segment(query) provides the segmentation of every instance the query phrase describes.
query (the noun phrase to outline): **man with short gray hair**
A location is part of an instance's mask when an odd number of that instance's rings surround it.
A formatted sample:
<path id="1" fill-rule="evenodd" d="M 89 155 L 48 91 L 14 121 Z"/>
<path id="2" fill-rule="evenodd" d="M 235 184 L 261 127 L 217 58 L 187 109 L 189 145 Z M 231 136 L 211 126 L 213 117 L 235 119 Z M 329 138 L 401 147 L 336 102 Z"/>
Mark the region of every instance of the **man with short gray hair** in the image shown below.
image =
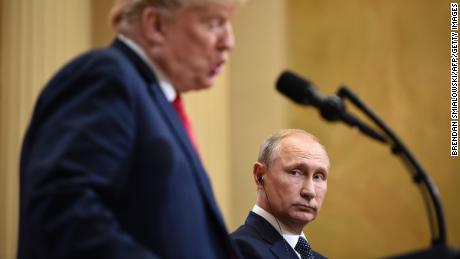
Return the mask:
<path id="1" fill-rule="evenodd" d="M 70 62 L 52 78 L 40 95 L 23 144 L 20 167 L 20 225 L 18 259 L 52 258 L 142 259 L 165 258 L 235 258 L 235 253 L 211 189 L 210 183 L 199 157 L 197 145 L 180 97 L 184 92 L 209 88 L 228 60 L 234 41 L 231 21 L 237 0 L 117 0 L 113 9 L 111 20 L 117 36 L 110 47 L 86 53 Z"/>
<path id="2" fill-rule="evenodd" d="M 287 129 L 276 133 L 265 140 L 260 148 L 258 160 L 253 167 L 253 178 L 257 188 L 257 197 L 256 204 L 248 216 L 245 223 L 230 235 L 236 243 L 245 258 L 258 259 L 290 259 L 303 259 L 324 258 L 319 254 L 313 251 L 303 231 L 304 227 L 316 218 L 320 210 L 327 188 L 327 181 L 330 165 L 327 153 L 316 137 L 302 130 L 296 129 Z"/>

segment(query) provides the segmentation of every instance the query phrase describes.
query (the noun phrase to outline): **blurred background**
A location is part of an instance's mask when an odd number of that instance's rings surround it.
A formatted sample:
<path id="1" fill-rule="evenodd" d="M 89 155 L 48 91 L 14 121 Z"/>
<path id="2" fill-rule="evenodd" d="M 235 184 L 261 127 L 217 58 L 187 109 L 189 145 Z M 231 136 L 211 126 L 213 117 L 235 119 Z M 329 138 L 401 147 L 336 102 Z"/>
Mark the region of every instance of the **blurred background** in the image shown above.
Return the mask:
<path id="1" fill-rule="evenodd" d="M 214 190 L 229 230 L 233 231 L 243 222 L 255 201 L 256 188 L 252 178 L 252 164 L 256 160 L 259 144 L 269 135 L 282 128 L 302 128 L 318 136 L 329 152 L 332 164 L 326 199 L 319 217 L 304 229 L 314 249 L 331 258 L 371 258 L 389 256 L 430 246 L 430 230 L 422 198 L 403 165 L 391 155 L 389 149 L 342 124 L 322 121 L 315 109 L 296 106 L 274 90 L 274 83 L 282 70 L 291 69 L 313 81 L 324 94 L 333 94 L 342 83 L 347 85 L 363 99 L 401 138 L 426 169 L 439 188 L 446 220 L 448 244 L 460 249 L 460 158 L 450 158 L 450 2 L 443 0 L 352 0 L 250 0 L 238 10 L 234 22 L 237 45 L 230 63 L 212 90 L 187 94 L 185 101 L 195 129 L 203 159 L 212 181 Z M 107 19 L 112 0 L 0 0 L 0 258 L 14 258 L 16 252 L 18 217 L 18 162 L 21 143 L 37 96 L 46 82 L 58 68 L 77 55 L 92 48 L 107 46 L 114 39 Z"/>

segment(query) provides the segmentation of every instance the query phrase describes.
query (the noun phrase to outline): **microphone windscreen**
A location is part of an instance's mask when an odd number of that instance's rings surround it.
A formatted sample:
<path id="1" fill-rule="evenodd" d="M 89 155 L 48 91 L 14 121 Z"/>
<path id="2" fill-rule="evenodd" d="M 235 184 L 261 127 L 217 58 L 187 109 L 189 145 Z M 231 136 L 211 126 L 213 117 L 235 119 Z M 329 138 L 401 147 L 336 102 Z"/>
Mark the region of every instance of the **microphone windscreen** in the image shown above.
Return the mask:
<path id="1" fill-rule="evenodd" d="M 310 82 L 304 79 L 289 71 L 284 71 L 279 77 L 276 84 L 276 87 L 278 91 L 286 96 L 290 99 L 297 103 L 302 104 L 309 104 L 309 96 L 312 94 L 307 90 L 312 87 Z"/>

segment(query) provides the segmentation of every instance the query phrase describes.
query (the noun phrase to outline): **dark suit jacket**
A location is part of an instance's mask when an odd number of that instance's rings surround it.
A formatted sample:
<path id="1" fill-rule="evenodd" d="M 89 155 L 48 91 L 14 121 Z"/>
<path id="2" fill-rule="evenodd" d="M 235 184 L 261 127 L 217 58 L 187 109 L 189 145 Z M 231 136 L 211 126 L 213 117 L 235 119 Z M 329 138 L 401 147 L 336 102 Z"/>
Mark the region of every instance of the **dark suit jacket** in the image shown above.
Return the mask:
<path id="1" fill-rule="evenodd" d="M 240 226 L 236 231 L 231 234 L 231 237 L 239 249 L 244 258 L 251 259 L 258 259 L 256 258 L 265 259 L 300 259 L 292 248 L 272 225 L 262 217 L 252 212 L 250 212 L 246 220 L 244 225 Z M 320 259 L 325 257 L 313 251 L 315 258 Z"/>
<path id="2" fill-rule="evenodd" d="M 20 229 L 18 255 L 20 259 L 51 258 L 136 258 L 227 258 L 232 249 L 225 225 L 216 204 L 207 175 L 174 109 L 166 99 L 149 67 L 130 49 L 117 39 L 109 48 L 93 51 L 78 57 L 56 74 L 44 89 L 39 98 L 23 144 L 20 166 Z"/>

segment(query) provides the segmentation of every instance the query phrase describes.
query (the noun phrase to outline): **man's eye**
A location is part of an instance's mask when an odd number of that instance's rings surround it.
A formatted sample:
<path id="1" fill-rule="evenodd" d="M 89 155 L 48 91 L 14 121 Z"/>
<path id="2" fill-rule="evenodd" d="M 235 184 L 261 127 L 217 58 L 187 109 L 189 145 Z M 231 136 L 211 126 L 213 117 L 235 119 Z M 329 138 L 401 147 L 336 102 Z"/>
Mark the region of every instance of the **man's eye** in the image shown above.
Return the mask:
<path id="1" fill-rule="evenodd" d="M 219 28 L 222 24 L 222 19 L 216 18 L 212 18 L 214 19 L 211 19 L 208 23 L 209 28 L 211 29 L 215 29 Z"/>
<path id="2" fill-rule="evenodd" d="M 300 175 L 301 174 L 300 170 L 295 169 L 290 171 L 289 170 L 289 174 L 294 175 Z"/>
<path id="3" fill-rule="evenodd" d="M 325 180 L 325 178 L 324 174 L 318 173 L 316 174 L 314 174 L 313 179 L 316 180 Z"/>

